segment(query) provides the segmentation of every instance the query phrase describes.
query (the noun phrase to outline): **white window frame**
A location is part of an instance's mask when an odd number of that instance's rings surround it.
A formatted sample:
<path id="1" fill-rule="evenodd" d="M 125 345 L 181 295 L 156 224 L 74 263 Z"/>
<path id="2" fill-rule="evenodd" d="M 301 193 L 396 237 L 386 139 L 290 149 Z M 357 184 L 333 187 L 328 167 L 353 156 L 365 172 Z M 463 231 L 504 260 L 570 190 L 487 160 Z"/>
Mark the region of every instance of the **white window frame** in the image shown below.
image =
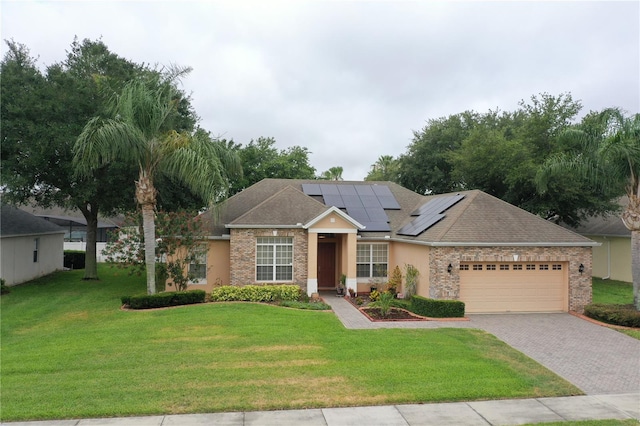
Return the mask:
<path id="1" fill-rule="evenodd" d="M 388 276 L 389 262 L 389 245 L 386 243 L 357 243 L 357 249 L 356 262 L 357 278 L 362 280 L 371 279 L 377 279 L 386 280 Z M 381 253 L 380 248 L 384 248 L 384 262 L 382 262 L 378 259 L 374 258 L 375 255 Z M 369 268 L 366 276 L 361 274 L 361 266 L 365 265 Z M 380 275 L 379 271 L 378 265 L 384 265 L 384 275 Z M 368 253 L 363 253 L 366 246 Z M 362 256 L 369 257 L 366 259 L 362 257 Z M 378 251 L 374 250 L 374 247 L 379 250 Z"/>
<path id="2" fill-rule="evenodd" d="M 284 237 L 276 236 L 270 237 L 267 236 L 263 237 L 257 237 L 256 241 L 255 278 L 257 282 L 293 282 L 293 268 L 294 250 L 293 237 Z M 270 277 L 264 276 L 262 268 L 271 268 Z M 262 253 L 269 256 L 260 258 Z"/>

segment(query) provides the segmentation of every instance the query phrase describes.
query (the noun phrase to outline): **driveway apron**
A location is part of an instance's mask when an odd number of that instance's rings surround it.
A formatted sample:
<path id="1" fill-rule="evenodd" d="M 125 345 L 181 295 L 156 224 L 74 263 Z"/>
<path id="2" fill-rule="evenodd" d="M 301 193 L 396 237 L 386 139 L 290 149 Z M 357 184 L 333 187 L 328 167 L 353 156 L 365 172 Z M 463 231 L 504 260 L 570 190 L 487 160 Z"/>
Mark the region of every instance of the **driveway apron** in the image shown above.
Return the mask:
<path id="1" fill-rule="evenodd" d="M 640 392 L 640 341 L 612 329 L 594 324 L 566 313 L 556 314 L 512 314 L 490 315 L 470 315 L 471 326 L 483 329 L 496 336 L 511 346 L 527 355 L 567 380 L 589 395 Z"/>

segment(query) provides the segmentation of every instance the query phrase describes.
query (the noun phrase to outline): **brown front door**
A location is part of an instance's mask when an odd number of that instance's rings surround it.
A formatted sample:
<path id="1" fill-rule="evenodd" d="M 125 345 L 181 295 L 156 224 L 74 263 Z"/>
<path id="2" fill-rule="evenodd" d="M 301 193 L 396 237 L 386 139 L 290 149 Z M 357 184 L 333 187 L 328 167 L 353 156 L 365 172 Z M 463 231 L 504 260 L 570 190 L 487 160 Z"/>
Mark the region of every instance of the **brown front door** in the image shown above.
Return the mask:
<path id="1" fill-rule="evenodd" d="M 335 262 L 335 256 L 336 248 L 335 243 L 320 243 L 318 246 L 318 270 L 317 274 L 318 280 L 318 288 L 336 288 Z"/>

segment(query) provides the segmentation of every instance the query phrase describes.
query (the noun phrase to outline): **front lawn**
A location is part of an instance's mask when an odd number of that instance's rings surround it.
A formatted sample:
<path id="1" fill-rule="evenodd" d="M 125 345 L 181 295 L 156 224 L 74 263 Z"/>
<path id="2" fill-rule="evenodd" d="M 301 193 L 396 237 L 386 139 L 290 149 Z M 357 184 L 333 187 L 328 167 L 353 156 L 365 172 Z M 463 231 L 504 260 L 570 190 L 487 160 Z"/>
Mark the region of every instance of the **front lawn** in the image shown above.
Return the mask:
<path id="1" fill-rule="evenodd" d="M 602 280 L 604 279 L 594 277 L 592 281 L 593 303 L 614 304 L 633 304 L 633 283 L 614 280 Z M 635 338 L 640 340 L 640 330 L 618 330 L 621 332 Z"/>
<path id="2" fill-rule="evenodd" d="M 408 403 L 572 395 L 581 393 L 578 389 L 487 333 L 464 329 L 410 330 L 346 330 L 331 312 L 304 311 L 259 304 L 237 303 L 204 304 L 153 311 L 120 311 L 120 296 L 144 293 L 144 277 L 130 277 L 121 271 L 99 266 L 100 282 L 81 282 L 82 271 L 63 272 L 31 284 L 12 288 L 10 294 L 1 296 L 1 421 L 142 415 Z"/>

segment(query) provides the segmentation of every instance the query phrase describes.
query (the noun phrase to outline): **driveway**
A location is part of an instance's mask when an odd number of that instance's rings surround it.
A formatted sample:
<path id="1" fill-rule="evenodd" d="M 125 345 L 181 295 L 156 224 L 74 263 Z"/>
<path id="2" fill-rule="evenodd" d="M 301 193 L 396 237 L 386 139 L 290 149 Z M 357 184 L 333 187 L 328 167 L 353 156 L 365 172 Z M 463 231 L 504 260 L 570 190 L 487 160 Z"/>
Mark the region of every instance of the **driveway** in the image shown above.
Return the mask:
<path id="1" fill-rule="evenodd" d="M 540 363 L 590 395 L 640 392 L 640 341 L 614 330 L 594 324 L 566 313 L 556 314 L 531 314 L 469 315 L 471 327 L 483 329 Z"/>

